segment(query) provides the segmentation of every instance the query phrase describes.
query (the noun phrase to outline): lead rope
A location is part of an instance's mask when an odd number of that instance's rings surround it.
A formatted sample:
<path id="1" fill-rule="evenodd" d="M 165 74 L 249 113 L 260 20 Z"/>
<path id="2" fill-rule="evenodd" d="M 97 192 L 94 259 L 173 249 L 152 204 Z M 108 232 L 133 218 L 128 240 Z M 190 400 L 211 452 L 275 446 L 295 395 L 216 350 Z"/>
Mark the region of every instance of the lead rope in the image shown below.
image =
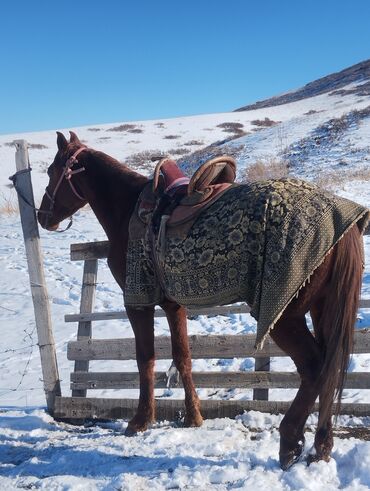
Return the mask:
<path id="1" fill-rule="evenodd" d="M 49 211 L 45 211 L 35 207 L 23 194 L 17 185 L 17 179 L 18 175 L 25 173 L 30 173 L 32 170 L 31 166 L 26 169 L 24 169 L 16 172 L 16 173 L 9 177 L 9 180 L 11 180 L 19 198 L 21 198 L 24 203 L 25 203 L 35 211 L 41 213 L 48 214 L 52 213 Z"/>
<path id="2" fill-rule="evenodd" d="M 26 169 L 17 172 L 8 178 L 12 181 L 18 196 L 29 206 L 36 212 L 45 214 L 51 216 L 55 201 L 55 196 L 61 184 L 64 177 L 65 177 L 75 195 L 81 200 L 85 201 L 85 199 L 79 194 L 71 181 L 71 177 L 75 174 L 85 171 L 84 166 L 74 171 L 70 168 L 77 162 L 78 164 L 77 155 L 87 148 L 86 146 L 80 148 L 67 160 L 60 177 L 51 196 L 47 188 L 45 190 L 46 195 L 50 201 L 50 207 L 48 211 L 45 211 L 35 207 L 23 194 L 17 186 L 17 176 L 24 173 L 30 173 L 32 169 L 30 166 Z M 62 230 L 57 230 L 54 232 L 62 233 L 68 230 L 73 225 L 73 218 L 72 214 L 69 218 L 69 224 Z"/>

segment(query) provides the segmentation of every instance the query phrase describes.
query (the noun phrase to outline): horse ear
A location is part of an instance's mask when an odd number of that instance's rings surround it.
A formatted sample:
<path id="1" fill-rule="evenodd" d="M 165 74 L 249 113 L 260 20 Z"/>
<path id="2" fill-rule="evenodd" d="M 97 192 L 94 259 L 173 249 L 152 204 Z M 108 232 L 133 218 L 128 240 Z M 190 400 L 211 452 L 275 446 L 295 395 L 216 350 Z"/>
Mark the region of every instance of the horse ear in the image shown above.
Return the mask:
<path id="1" fill-rule="evenodd" d="M 57 145 L 59 150 L 61 151 L 65 150 L 65 149 L 68 145 L 67 139 L 65 137 L 62 133 L 57 131 Z"/>
<path id="2" fill-rule="evenodd" d="M 69 131 L 70 135 L 70 143 L 81 143 L 78 137 L 73 131 Z"/>

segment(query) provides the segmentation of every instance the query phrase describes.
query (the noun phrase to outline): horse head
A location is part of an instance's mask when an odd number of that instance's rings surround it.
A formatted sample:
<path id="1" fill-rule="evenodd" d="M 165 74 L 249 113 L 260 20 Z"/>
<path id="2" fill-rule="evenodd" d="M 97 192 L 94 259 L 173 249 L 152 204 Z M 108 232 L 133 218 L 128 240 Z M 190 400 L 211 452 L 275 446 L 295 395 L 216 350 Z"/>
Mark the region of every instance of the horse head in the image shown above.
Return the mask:
<path id="1" fill-rule="evenodd" d="M 47 171 L 49 178 L 49 182 L 46 188 L 38 213 L 38 221 L 43 228 L 53 231 L 57 229 L 61 221 L 72 216 L 75 212 L 87 203 L 78 181 L 78 176 L 74 176 L 85 170 L 83 166 L 78 160 L 78 155 L 88 147 L 82 144 L 75 133 L 70 132 L 70 139 L 69 143 L 62 133 L 57 132 L 57 144 L 58 150 L 53 162 L 49 167 Z"/>

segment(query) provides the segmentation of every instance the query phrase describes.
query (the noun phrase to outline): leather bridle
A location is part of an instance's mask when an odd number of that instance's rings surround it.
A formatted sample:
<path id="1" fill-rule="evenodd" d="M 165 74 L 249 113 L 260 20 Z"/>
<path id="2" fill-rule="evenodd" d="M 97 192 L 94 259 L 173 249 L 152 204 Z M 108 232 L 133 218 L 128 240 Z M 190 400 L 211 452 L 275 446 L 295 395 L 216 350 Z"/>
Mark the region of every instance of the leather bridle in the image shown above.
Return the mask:
<path id="1" fill-rule="evenodd" d="M 64 178 L 67 180 L 74 195 L 79 199 L 83 201 L 87 201 L 76 189 L 71 179 L 73 175 L 80 173 L 85 171 L 85 167 L 81 167 L 75 170 L 71 170 L 74 164 L 78 163 L 77 157 L 80 153 L 89 147 L 83 146 L 78 149 L 72 156 L 68 158 L 64 166 L 63 167 L 62 172 L 52 193 L 50 193 L 47 186 L 45 190 L 45 194 L 50 202 L 50 209 L 46 212 L 47 216 L 47 220 L 51 216 L 54 208 L 55 202 L 55 198 L 59 188 L 62 183 Z M 70 228 L 73 220 L 71 215 L 69 225 L 62 231 L 64 231 Z"/>

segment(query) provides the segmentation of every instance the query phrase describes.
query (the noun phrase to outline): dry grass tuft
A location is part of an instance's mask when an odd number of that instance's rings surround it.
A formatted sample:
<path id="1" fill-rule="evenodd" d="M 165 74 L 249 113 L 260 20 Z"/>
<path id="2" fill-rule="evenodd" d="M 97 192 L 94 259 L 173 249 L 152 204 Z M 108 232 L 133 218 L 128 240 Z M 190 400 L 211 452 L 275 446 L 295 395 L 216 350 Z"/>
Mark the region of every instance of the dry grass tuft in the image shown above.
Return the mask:
<path id="1" fill-rule="evenodd" d="M 151 170 L 154 169 L 156 162 L 163 158 L 167 155 L 160 150 L 149 150 L 140 152 L 131 155 L 126 159 L 124 163 L 130 167 L 131 169 L 140 171 L 141 170 L 147 169 Z"/>
<path id="2" fill-rule="evenodd" d="M 20 213 L 19 212 L 19 210 L 17 200 L 15 195 L 13 192 L 9 192 L 7 195 L 3 192 L 1 192 L 0 195 L 0 216 L 7 216 Z"/>
<path id="3" fill-rule="evenodd" d="M 361 168 L 357 169 L 344 170 L 340 172 L 334 170 L 320 173 L 319 177 L 315 180 L 315 184 L 323 189 L 331 191 L 342 188 L 346 184 L 353 181 L 363 181 L 370 182 L 370 168 Z"/>
<path id="4" fill-rule="evenodd" d="M 288 164 L 284 161 L 271 158 L 270 160 L 262 161 L 258 161 L 251 165 L 246 169 L 241 177 L 241 182 L 253 182 L 272 179 L 279 179 L 283 178 L 288 177 L 289 171 Z"/>

